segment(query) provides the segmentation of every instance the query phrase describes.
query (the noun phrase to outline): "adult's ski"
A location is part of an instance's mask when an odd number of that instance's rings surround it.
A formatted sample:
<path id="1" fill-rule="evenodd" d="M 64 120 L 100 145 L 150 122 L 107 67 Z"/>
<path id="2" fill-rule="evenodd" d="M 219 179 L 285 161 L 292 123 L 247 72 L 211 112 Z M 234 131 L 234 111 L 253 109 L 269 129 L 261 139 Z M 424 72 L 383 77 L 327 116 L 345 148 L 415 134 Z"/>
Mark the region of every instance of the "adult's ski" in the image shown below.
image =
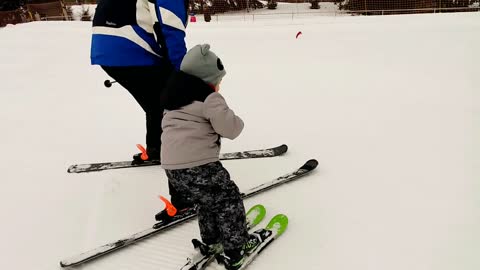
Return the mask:
<path id="1" fill-rule="evenodd" d="M 196 216 L 196 212 L 194 208 L 183 212 L 179 212 L 168 221 L 162 221 L 157 223 L 150 228 L 134 234 L 126 238 L 107 244 L 61 261 L 59 262 L 62 267 L 74 266 L 79 265 L 117 250 L 159 233 L 166 229 L 179 224 Z M 319 165 L 316 159 L 310 159 L 303 166 L 289 173 L 242 192 L 242 198 L 246 199 L 257 194 L 271 189 L 278 186 L 298 179 L 306 175 L 315 169 Z"/>
<path id="2" fill-rule="evenodd" d="M 75 164 L 70 166 L 67 170 L 67 172 L 72 173 L 80 173 L 100 171 L 105 170 L 126 168 L 139 167 L 151 166 L 160 165 L 159 161 L 145 161 L 141 163 L 137 163 L 130 161 L 116 161 L 112 162 L 93 163 L 81 164 Z M 220 160 L 250 159 L 253 158 L 262 158 L 279 156 L 287 152 L 288 149 L 287 145 L 283 144 L 272 148 L 268 148 L 256 150 L 252 150 L 236 152 L 224 153 L 220 154 Z"/>

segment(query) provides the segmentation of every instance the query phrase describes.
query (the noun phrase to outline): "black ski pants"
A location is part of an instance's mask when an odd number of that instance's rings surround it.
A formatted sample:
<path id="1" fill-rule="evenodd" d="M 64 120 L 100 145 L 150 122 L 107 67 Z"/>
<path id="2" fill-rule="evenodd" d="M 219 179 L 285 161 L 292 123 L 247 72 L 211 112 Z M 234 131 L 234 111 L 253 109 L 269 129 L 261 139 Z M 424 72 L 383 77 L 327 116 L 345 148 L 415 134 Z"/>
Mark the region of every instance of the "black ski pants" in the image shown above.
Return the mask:
<path id="1" fill-rule="evenodd" d="M 174 187 L 181 195 L 184 201 L 190 201 L 197 205 L 198 222 L 202 241 L 207 244 L 211 244 L 222 243 L 226 251 L 237 250 L 241 249 L 247 241 L 249 237 L 246 224 L 246 217 L 245 210 L 241 194 L 237 186 L 230 178 L 228 171 L 218 161 L 187 169 L 169 170 L 165 170 L 170 185 Z"/>
<path id="2" fill-rule="evenodd" d="M 165 86 L 167 81 L 173 70 L 173 68 L 170 64 L 166 63 L 158 66 L 137 66 L 115 67 L 102 66 L 105 72 L 127 90 L 134 98 L 144 111 L 146 115 L 146 142 L 147 148 L 156 148 L 160 150 L 162 129 L 161 128 L 164 108 L 160 103 L 160 96 Z"/>

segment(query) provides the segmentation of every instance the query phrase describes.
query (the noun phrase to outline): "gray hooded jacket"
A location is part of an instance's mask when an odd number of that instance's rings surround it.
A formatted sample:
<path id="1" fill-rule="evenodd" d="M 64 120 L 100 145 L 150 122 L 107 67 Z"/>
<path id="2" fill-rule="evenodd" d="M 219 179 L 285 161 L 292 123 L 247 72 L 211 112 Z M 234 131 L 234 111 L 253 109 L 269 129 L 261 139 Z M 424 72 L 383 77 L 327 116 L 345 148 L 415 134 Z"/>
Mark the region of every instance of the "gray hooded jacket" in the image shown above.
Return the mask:
<path id="1" fill-rule="evenodd" d="M 202 165 L 219 160 L 220 146 L 220 138 L 225 137 L 230 139 L 234 139 L 243 131 L 244 124 L 241 118 L 236 115 L 228 106 L 222 95 L 210 89 L 206 91 L 205 97 L 193 97 L 194 101 L 187 105 L 181 106 L 184 102 L 180 101 L 177 105 L 165 111 L 162 126 L 163 131 L 162 136 L 161 159 L 162 167 L 169 170 L 184 169 Z M 201 81 L 197 80 L 186 74 L 179 73 L 180 79 L 174 81 L 169 93 L 177 95 L 177 100 L 189 95 L 184 93 L 196 93 L 190 95 L 198 95 L 202 88 L 208 87 Z M 175 98 L 169 97 L 170 104 L 175 103 Z"/>

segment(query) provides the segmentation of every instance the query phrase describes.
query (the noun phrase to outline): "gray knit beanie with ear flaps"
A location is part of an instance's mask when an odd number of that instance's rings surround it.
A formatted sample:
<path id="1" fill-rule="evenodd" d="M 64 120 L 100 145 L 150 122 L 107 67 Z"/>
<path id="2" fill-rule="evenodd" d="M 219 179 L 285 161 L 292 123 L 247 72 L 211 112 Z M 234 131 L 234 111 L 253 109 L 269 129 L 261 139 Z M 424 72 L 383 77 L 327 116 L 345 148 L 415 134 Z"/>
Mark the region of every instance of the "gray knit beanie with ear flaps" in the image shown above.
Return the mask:
<path id="1" fill-rule="evenodd" d="M 218 85 L 223 77 L 226 75 L 226 72 L 223 65 L 221 61 L 214 52 L 210 51 L 210 44 L 203 44 L 201 45 L 197 45 L 190 49 L 184 57 L 180 67 L 180 70 L 184 72 L 197 77 L 201 79 L 205 82 L 214 86 Z"/>

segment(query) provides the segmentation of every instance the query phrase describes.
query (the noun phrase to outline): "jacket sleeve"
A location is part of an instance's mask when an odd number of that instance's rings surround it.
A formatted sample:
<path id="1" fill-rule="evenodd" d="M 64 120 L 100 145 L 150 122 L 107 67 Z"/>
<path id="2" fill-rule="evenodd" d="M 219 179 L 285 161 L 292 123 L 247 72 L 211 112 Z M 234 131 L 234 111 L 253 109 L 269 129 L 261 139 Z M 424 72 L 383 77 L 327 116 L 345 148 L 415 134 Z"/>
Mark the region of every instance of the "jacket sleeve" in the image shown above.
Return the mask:
<path id="1" fill-rule="evenodd" d="M 239 136 L 243 129 L 244 125 L 243 120 L 239 117 L 230 109 L 226 103 L 225 99 L 218 93 L 212 93 L 205 99 L 204 106 L 204 113 L 205 117 L 209 120 L 213 127 L 216 132 L 223 137 L 234 139 Z"/>
<path id="2" fill-rule="evenodd" d="M 172 65 L 178 70 L 180 69 L 180 65 L 186 52 L 185 33 L 187 22 L 187 8 L 188 0 L 149 0 L 150 4 L 150 9 L 154 8 L 156 10 L 151 10 L 152 16 L 156 16 L 155 20 L 154 29 L 156 39 L 161 49 L 163 56 L 167 58 Z"/>

